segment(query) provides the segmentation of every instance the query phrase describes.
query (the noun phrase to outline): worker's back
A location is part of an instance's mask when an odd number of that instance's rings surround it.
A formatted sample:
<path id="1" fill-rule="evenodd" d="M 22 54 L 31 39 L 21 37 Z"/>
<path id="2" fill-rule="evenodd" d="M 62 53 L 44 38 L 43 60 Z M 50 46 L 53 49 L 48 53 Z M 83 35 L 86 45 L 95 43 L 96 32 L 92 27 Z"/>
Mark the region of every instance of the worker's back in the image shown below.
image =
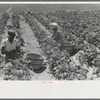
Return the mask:
<path id="1" fill-rule="evenodd" d="M 53 38 L 56 42 L 61 44 L 63 39 L 63 37 L 60 32 L 61 31 L 58 31 L 54 33 L 54 38 Z"/>

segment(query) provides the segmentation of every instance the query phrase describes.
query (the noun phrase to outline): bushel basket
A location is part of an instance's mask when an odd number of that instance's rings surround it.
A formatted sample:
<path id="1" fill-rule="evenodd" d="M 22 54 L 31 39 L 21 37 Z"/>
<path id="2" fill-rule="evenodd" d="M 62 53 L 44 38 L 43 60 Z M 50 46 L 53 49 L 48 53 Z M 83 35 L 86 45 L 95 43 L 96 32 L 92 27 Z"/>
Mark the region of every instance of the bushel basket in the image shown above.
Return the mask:
<path id="1" fill-rule="evenodd" d="M 28 53 L 30 54 L 27 54 L 27 59 L 30 63 L 30 66 L 34 68 L 31 69 L 35 70 L 37 70 L 41 69 L 43 62 L 44 59 L 40 56 L 42 55 L 32 53 Z"/>
<path id="2" fill-rule="evenodd" d="M 71 52 L 73 50 L 74 46 L 67 42 L 65 43 L 63 43 L 60 47 L 60 49 L 61 51 L 66 50 L 66 51 Z"/>

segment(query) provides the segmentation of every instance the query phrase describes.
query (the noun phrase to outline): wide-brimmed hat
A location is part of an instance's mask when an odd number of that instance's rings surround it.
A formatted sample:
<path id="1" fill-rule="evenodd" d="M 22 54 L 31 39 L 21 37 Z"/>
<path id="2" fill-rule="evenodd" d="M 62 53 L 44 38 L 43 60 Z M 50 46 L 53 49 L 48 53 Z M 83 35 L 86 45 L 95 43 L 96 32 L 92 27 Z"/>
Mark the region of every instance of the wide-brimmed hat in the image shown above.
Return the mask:
<path id="1" fill-rule="evenodd" d="M 55 22 L 51 23 L 50 22 L 50 26 L 57 26 L 59 25 Z"/>

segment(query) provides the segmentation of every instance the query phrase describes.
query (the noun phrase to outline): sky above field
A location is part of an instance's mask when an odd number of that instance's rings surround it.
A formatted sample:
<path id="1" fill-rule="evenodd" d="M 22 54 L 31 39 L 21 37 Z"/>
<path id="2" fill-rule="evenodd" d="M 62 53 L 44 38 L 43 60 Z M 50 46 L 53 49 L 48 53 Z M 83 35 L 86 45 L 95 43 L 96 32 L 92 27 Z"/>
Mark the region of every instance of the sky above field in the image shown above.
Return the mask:
<path id="1" fill-rule="evenodd" d="M 20 11 L 21 10 L 26 11 L 27 9 L 27 8 L 33 11 L 47 11 L 54 10 L 65 9 L 65 10 L 69 9 L 73 10 L 86 9 L 100 9 L 100 4 L 11 4 L 13 5 L 9 4 L 0 4 L 0 12 L 4 12 L 9 8 L 12 6 L 14 12 L 15 11 Z"/>

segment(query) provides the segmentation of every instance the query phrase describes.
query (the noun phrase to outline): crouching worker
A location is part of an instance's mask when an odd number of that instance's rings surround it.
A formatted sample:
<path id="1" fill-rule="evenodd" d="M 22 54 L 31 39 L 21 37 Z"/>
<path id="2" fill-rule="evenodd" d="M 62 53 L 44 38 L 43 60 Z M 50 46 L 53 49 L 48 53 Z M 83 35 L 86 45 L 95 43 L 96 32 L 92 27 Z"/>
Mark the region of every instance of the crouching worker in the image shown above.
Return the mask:
<path id="1" fill-rule="evenodd" d="M 53 34 L 51 38 L 52 39 L 56 41 L 57 43 L 62 44 L 63 38 L 63 37 L 61 33 L 58 29 L 58 24 L 55 22 L 54 22 L 50 24 Z"/>
<path id="2" fill-rule="evenodd" d="M 13 30 L 9 30 L 8 33 L 8 38 L 3 40 L 1 46 L 1 53 L 6 55 L 5 60 L 6 62 L 10 60 L 8 59 L 16 60 L 14 59 L 18 58 L 18 54 L 20 51 L 20 45 L 15 38 L 16 35 L 14 31 Z"/>

